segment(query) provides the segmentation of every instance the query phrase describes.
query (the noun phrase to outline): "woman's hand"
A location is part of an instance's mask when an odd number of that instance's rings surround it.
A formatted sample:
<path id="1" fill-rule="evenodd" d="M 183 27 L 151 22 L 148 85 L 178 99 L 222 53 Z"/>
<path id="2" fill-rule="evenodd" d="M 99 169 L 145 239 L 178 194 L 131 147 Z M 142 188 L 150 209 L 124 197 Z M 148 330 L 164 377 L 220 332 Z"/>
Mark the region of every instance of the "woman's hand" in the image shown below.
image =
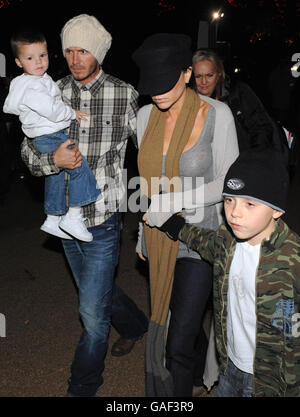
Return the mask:
<path id="1" fill-rule="evenodd" d="M 146 259 L 143 255 L 142 253 L 138 253 L 138 256 L 141 260 L 146 261 Z"/>
<path id="2" fill-rule="evenodd" d="M 177 207 L 174 203 L 174 193 L 167 193 L 161 194 L 152 195 L 151 199 L 151 203 L 147 211 L 143 217 L 143 221 L 150 227 L 159 227 L 163 224 L 176 212 L 181 211 L 182 207 L 177 204 Z"/>

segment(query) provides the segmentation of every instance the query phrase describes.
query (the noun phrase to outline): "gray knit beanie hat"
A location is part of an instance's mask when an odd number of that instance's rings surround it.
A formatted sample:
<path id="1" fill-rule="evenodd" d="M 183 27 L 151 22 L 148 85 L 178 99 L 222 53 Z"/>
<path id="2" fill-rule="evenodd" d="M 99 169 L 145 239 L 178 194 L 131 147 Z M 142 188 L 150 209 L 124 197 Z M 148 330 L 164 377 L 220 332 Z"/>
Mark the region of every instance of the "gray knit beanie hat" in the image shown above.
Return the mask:
<path id="1" fill-rule="evenodd" d="M 94 56 L 100 65 L 101 65 L 107 52 L 111 46 L 112 38 L 110 34 L 94 16 L 90 16 L 86 14 L 82 14 L 69 20 L 64 26 L 61 33 L 61 37 L 63 52 L 65 56 L 65 50 L 70 47 L 77 47 L 85 49 Z"/>

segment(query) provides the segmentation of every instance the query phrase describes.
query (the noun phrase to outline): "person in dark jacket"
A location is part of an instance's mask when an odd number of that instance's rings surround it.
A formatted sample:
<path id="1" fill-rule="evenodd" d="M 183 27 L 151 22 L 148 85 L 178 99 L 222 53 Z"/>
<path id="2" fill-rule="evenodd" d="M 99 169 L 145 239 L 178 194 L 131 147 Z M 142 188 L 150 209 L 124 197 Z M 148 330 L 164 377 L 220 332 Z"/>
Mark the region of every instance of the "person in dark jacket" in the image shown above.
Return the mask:
<path id="1" fill-rule="evenodd" d="M 289 56 L 285 55 L 280 61 L 278 65 L 272 70 L 268 79 L 268 86 L 270 102 L 270 109 L 272 116 L 279 126 L 281 126 L 281 133 L 288 142 L 288 146 L 290 150 L 289 166 L 290 170 L 290 178 L 293 179 L 295 173 L 297 162 L 297 146 L 299 142 L 300 132 L 300 110 L 299 103 L 300 79 L 293 72 L 293 66 L 291 69 L 291 61 Z"/>
<path id="2" fill-rule="evenodd" d="M 230 108 L 234 117 L 237 133 L 240 153 L 241 152 L 250 148 L 258 147 L 262 148 L 271 147 L 276 149 L 282 153 L 288 158 L 288 148 L 281 133 L 278 133 L 278 127 L 269 114 L 260 100 L 249 85 L 239 80 L 231 80 L 225 73 L 222 59 L 212 50 L 200 50 L 194 51 L 193 58 L 193 71 L 195 83 L 195 88 L 200 94 L 211 97 L 226 103 Z"/>

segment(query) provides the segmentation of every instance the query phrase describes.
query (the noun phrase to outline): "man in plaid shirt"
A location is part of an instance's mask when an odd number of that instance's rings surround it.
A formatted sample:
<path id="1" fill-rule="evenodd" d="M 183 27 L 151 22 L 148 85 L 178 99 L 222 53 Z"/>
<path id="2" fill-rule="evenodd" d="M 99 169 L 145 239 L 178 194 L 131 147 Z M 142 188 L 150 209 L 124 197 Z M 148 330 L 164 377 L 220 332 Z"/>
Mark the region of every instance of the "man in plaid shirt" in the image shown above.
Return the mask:
<path id="1" fill-rule="evenodd" d="M 75 353 L 69 380 L 68 396 L 95 396 L 99 387 L 103 382 L 104 359 L 107 351 L 110 320 L 123 339 L 131 342 L 131 346 L 147 331 L 148 319 L 114 282 L 115 268 L 118 262 L 121 222 L 120 207 L 126 195 L 126 191 L 122 180 L 122 172 L 125 156 L 127 141 L 130 136 L 135 140 L 137 103 L 138 95 L 132 86 L 103 72 L 101 64 L 111 44 L 111 36 L 95 17 L 83 14 L 73 18 L 65 24 L 61 34 L 63 51 L 72 75 L 67 76 L 58 82 L 64 101 L 74 108 L 88 113 L 89 117 L 79 125 L 75 120 L 70 126 L 69 137 L 54 153 L 44 154 L 38 153 L 26 137 L 22 145 L 22 157 L 33 175 L 41 176 L 54 174 L 65 168 L 73 169 L 81 165 L 81 154 L 85 156 L 102 192 L 102 198 L 92 204 L 83 207 L 83 214 L 93 238 L 93 242 L 83 242 L 76 240 L 62 240 L 64 249 L 79 291 L 79 311 L 84 327 L 83 332 Z M 68 145 L 73 145 L 73 149 L 69 149 Z"/>

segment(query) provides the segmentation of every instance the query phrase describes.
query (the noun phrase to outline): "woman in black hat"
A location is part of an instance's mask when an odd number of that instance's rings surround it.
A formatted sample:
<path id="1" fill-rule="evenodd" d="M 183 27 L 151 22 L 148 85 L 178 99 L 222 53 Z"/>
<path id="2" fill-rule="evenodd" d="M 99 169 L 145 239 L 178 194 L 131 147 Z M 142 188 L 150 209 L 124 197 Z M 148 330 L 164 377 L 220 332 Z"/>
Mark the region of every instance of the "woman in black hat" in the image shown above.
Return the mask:
<path id="1" fill-rule="evenodd" d="M 230 109 L 224 104 L 207 97 L 202 99 L 196 92 L 187 87 L 192 73 L 191 60 L 191 39 L 185 35 L 164 33 L 150 36 L 133 54 L 133 58 L 140 69 L 140 78 L 138 88 L 140 94 L 150 95 L 154 103 L 141 108 L 138 115 L 137 128 L 139 146 L 138 165 L 141 178 L 141 195 L 152 199 L 147 214 L 147 222 L 152 226 L 158 226 L 163 223 L 163 211 L 182 211 L 185 221 L 216 230 L 221 220 L 222 190 L 224 177 L 229 167 L 239 154 L 234 121 Z M 146 395 L 151 396 L 192 396 L 193 386 L 204 384 L 201 380 L 195 381 L 195 374 L 203 376 L 204 359 L 200 370 L 196 371 L 196 366 L 199 356 L 205 359 L 206 353 L 205 338 L 202 325 L 205 308 L 211 291 L 212 281 L 211 267 L 195 252 L 188 250 L 186 246 L 163 236 L 159 229 L 145 225 L 137 250 L 143 260 L 146 253 L 149 261 L 151 301 L 151 318 L 147 338 L 146 363 Z M 216 365 L 214 375 L 208 375 L 204 383 L 210 389 L 217 377 Z M 145 240 L 144 256 L 141 242 Z M 168 330 L 166 345 L 165 340 L 167 326 Z"/>

